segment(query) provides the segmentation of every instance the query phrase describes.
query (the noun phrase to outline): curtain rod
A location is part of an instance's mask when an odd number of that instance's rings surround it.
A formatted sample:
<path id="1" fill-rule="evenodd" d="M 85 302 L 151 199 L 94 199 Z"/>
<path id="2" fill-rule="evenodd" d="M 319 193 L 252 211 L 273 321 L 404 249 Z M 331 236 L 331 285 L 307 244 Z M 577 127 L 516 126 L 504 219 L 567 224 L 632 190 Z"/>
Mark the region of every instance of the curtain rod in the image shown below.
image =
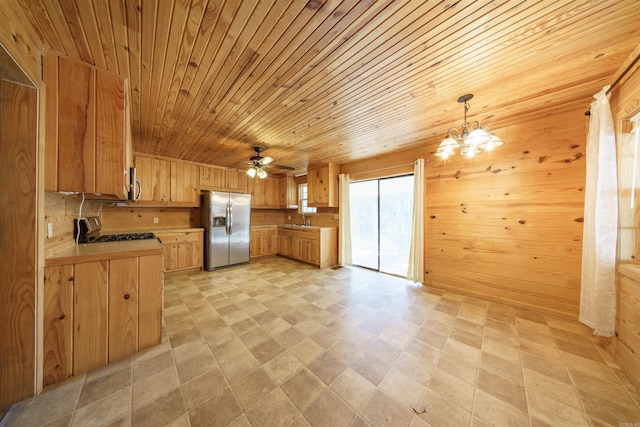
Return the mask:
<path id="1" fill-rule="evenodd" d="M 608 90 L 606 91 L 606 95 L 610 94 L 611 92 L 635 65 L 640 59 L 640 55 L 637 55 L 635 59 L 633 60 L 610 86 Z M 588 110 L 584 113 L 586 117 L 591 115 L 591 114 L 590 110 Z"/>
<path id="2" fill-rule="evenodd" d="M 620 75 L 611 85 L 609 89 L 606 92 L 606 94 L 609 94 L 626 75 L 635 65 L 640 59 L 640 55 L 638 55 Z"/>
<path id="3" fill-rule="evenodd" d="M 379 169 L 371 170 L 349 174 L 351 176 L 356 176 L 356 175 L 372 173 L 388 170 L 406 166 L 413 166 L 415 162 L 411 162 L 413 163 L 409 163 L 397 165 Z"/>

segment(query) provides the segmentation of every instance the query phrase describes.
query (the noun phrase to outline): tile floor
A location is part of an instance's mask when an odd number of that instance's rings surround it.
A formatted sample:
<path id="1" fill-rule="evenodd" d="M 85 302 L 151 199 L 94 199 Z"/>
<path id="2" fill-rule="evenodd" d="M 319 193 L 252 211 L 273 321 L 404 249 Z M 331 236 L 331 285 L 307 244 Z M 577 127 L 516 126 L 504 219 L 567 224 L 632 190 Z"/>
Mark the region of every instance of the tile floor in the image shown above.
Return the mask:
<path id="1" fill-rule="evenodd" d="M 318 270 L 283 258 L 270 258 L 214 272 L 196 272 L 167 275 L 165 282 L 165 334 L 162 344 L 90 373 L 47 388 L 40 396 L 12 406 L 0 426 L 225 426 L 481 426 L 605 426 L 640 426 L 640 395 L 602 348 L 593 344 L 590 330 L 575 322 L 447 292 L 425 289 L 404 280 L 356 268 Z"/>

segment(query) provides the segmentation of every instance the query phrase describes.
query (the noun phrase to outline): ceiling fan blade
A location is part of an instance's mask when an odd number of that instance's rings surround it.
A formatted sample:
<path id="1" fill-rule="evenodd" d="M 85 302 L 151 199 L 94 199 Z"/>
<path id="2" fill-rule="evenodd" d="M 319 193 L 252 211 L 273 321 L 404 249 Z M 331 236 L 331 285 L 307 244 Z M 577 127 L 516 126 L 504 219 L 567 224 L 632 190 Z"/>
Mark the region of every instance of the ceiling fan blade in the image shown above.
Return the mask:
<path id="1" fill-rule="evenodd" d="M 272 164 L 271 166 L 279 169 L 286 170 L 295 170 L 295 168 L 291 166 L 275 164 Z"/>

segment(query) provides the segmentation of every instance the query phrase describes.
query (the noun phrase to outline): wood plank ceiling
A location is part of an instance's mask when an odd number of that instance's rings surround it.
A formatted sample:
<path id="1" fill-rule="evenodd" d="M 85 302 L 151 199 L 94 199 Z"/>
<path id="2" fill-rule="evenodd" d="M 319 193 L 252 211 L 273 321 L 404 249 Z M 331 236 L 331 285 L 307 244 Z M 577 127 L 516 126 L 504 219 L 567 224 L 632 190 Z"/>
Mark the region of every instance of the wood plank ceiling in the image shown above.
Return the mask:
<path id="1" fill-rule="evenodd" d="M 455 99 L 466 93 L 474 93 L 468 117 L 488 124 L 516 122 L 521 115 L 570 102 L 585 100 L 585 107 L 640 42 L 640 3 L 636 0 L 515 0 L 511 1 L 319 0 L 33 0 L 17 2 L 16 7 L 38 32 L 46 50 L 107 69 L 129 78 L 132 90 L 133 141 L 135 151 L 231 167 L 251 156 L 253 145 L 267 147 L 265 154 L 277 158 L 276 163 L 293 166 L 300 173 L 311 163 L 344 163 L 411 147 L 423 147 L 432 151 L 449 127 L 461 125 L 463 108 Z"/>

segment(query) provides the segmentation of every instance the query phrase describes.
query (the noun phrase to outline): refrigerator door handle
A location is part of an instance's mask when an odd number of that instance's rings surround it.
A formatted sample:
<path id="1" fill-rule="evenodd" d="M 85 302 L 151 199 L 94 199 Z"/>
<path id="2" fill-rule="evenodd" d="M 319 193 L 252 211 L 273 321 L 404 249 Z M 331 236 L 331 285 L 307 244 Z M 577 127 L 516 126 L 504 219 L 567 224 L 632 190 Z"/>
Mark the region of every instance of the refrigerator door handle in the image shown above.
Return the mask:
<path id="1" fill-rule="evenodd" d="M 232 206 L 230 203 L 228 206 L 228 234 L 232 234 L 233 220 L 233 211 Z"/>

